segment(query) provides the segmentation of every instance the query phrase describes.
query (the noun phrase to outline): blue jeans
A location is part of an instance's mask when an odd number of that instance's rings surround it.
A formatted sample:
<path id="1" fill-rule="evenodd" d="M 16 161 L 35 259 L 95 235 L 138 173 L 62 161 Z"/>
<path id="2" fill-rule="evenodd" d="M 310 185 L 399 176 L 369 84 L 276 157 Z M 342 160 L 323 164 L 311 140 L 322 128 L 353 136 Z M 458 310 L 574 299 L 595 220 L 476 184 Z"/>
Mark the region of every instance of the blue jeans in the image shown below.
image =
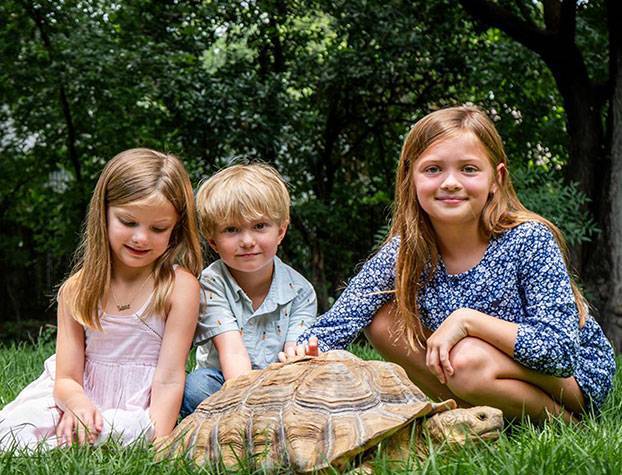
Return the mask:
<path id="1" fill-rule="evenodd" d="M 221 371 L 214 368 L 199 368 L 187 375 L 185 385 L 183 399 L 180 414 L 182 418 L 187 416 L 193 412 L 202 401 L 216 392 L 221 388 L 224 383 L 224 377 Z"/>

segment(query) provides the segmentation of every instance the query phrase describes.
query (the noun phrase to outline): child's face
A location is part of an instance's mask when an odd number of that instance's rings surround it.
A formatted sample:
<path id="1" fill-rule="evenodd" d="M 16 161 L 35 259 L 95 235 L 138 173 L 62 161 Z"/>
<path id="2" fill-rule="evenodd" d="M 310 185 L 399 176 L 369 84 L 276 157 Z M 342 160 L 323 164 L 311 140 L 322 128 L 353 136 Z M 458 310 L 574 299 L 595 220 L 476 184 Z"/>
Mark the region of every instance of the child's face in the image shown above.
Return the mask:
<path id="1" fill-rule="evenodd" d="M 271 272 L 273 259 L 276 254 L 278 247 L 285 235 L 287 224 L 279 225 L 270 219 L 266 218 L 248 222 L 236 223 L 226 223 L 218 227 L 213 238 L 208 241 L 210 245 L 225 263 L 233 272 L 252 273 Z"/>
<path id="2" fill-rule="evenodd" d="M 435 227 L 449 225 L 477 224 L 490 193 L 494 193 L 497 189 L 494 177 L 494 169 L 483 147 L 477 138 L 472 133 L 460 133 L 432 145 L 422 153 L 413 165 L 413 182 L 416 189 L 417 199 Z M 503 164 L 498 164 L 497 173 L 503 173 Z"/>
<path id="3" fill-rule="evenodd" d="M 172 232 L 178 220 L 178 215 L 172 204 L 165 198 L 160 195 L 153 195 L 145 199 L 120 206 L 110 206 L 107 211 L 108 237 L 112 255 L 113 265 L 131 268 L 138 268 L 150 266 L 167 250 Z"/>

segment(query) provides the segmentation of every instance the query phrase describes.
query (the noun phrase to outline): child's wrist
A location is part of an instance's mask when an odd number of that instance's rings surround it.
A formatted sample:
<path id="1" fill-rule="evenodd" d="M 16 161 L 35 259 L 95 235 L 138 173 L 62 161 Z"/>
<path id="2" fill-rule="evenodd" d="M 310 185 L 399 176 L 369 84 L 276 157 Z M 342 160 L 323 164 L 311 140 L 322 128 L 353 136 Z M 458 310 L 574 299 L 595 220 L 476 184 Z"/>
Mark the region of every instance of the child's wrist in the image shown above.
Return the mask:
<path id="1" fill-rule="evenodd" d="M 462 325 L 465 331 L 467 336 L 475 336 L 476 331 L 474 327 L 476 326 L 476 318 L 478 312 L 476 310 L 468 309 L 468 311 L 462 313 Z"/>
<path id="2" fill-rule="evenodd" d="M 72 395 L 63 401 L 63 406 L 67 409 L 73 410 L 81 407 L 90 406 L 94 406 L 93 401 L 83 392 L 81 392 L 76 394 Z"/>

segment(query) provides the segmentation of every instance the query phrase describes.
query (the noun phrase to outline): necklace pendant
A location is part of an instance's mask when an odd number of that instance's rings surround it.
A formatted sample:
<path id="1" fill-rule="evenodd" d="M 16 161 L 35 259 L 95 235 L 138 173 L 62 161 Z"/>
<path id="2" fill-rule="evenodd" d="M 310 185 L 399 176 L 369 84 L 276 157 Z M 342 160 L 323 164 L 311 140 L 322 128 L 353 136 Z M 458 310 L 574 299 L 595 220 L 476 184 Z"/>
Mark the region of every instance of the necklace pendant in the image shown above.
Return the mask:
<path id="1" fill-rule="evenodd" d="M 126 310 L 130 308 L 130 304 L 127 304 L 123 305 L 116 305 L 118 310 L 118 311 L 122 311 Z"/>

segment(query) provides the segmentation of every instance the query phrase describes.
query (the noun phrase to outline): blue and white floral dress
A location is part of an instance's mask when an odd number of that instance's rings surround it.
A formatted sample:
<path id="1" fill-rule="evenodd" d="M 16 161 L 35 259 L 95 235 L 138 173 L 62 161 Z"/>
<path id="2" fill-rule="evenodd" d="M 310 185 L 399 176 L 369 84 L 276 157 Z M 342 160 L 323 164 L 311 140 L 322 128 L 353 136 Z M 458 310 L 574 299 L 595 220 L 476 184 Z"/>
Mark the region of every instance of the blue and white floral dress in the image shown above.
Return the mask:
<path id="1" fill-rule="evenodd" d="M 595 410 L 599 409 L 611 389 L 615 365 L 613 350 L 597 322 L 588 315 L 584 326 L 580 328 L 578 312 L 561 252 L 551 232 L 545 225 L 535 222 L 526 222 L 491 240 L 483 257 L 477 265 L 462 274 L 448 274 L 442 262 L 438 264 L 433 279 L 423 290 L 418 300 L 423 325 L 433 331 L 454 311 L 460 308 L 471 308 L 519 325 L 514 350 L 514 359 L 528 368 L 547 374 L 563 377 L 574 376 L 585 396 Z M 376 311 L 394 296 L 390 293 L 377 293 L 393 289 L 395 284 L 395 266 L 400 240 L 395 238 L 381 248 L 352 280 L 331 309 L 317 320 L 313 326 L 300 337 L 300 342 L 313 335 L 318 337 L 321 350 L 345 348 L 363 328 L 369 325 Z"/>

